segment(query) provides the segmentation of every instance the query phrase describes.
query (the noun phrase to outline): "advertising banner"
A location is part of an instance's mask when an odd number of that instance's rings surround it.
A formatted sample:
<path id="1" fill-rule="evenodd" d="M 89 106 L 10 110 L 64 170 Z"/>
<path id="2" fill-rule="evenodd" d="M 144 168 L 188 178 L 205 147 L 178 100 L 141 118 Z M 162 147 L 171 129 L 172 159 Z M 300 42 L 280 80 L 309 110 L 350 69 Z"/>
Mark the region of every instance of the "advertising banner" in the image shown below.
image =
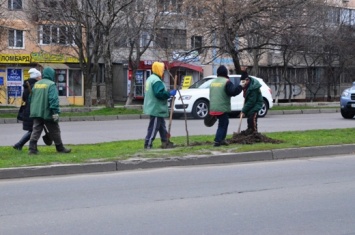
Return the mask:
<path id="1" fill-rule="evenodd" d="M 22 69 L 16 69 L 8 68 L 7 71 L 7 87 L 8 97 L 21 97 L 22 87 Z"/>

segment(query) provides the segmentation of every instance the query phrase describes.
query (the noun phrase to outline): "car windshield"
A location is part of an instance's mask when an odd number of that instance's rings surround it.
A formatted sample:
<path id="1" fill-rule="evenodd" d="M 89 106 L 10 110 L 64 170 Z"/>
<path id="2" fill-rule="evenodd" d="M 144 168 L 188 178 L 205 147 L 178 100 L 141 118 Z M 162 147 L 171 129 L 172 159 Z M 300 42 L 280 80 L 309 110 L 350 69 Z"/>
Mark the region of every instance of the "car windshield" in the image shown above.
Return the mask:
<path id="1" fill-rule="evenodd" d="M 198 81 L 189 87 L 189 89 L 196 88 L 200 89 L 209 88 L 211 83 L 213 80 L 213 78 L 205 78 L 203 79 Z"/>

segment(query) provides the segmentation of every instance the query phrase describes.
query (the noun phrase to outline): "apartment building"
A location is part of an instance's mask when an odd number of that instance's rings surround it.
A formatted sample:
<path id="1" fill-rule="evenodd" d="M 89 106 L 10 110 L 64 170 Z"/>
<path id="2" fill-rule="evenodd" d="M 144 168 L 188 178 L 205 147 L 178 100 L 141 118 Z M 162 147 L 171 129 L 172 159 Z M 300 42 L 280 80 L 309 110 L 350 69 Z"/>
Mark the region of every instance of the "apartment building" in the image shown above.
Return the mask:
<path id="1" fill-rule="evenodd" d="M 79 62 L 73 48 L 73 41 L 62 33 L 64 29 L 67 30 L 64 26 L 47 24 L 35 18 L 28 5 L 28 1 L 16 0 L 6 0 L 1 7 L 0 17 L 1 22 L 0 63 L 0 104 L 5 105 L 20 105 L 24 81 L 29 78 L 28 69 L 35 67 L 40 70 L 47 66 L 52 67 L 56 71 L 55 81 L 57 85 L 61 105 L 75 104 L 76 105 L 83 105 L 84 101 L 83 86 L 83 77 L 79 66 Z"/>
<path id="2" fill-rule="evenodd" d="M 2 21 L 0 50 L 0 104 L 19 104 L 22 91 L 22 82 L 28 78 L 28 69 L 32 67 L 42 68 L 48 65 L 52 66 L 56 71 L 56 81 L 61 104 L 67 104 L 84 105 L 84 82 L 77 55 L 73 49 L 75 45 L 71 38 L 61 32 L 70 30 L 62 25 L 55 25 L 44 22 L 29 11 L 28 1 L 14 0 L 6 0 L 0 15 Z M 151 66 L 153 62 L 158 60 L 164 62 L 168 71 L 163 78 L 167 88 L 172 88 L 175 74 L 178 78 L 178 86 L 183 89 L 205 76 L 215 74 L 217 67 L 222 63 L 229 68 L 231 73 L 235 72 L 232 58 L 226 55 L 216 56 L 213 49 L 201 50 L 209 39 L 202 34 L 192 30 L 191 19 L 201 17 L 201 12 L 197 9 L 191 9 L 187 18 L 182 0 L 157 0 L 156 5 L 152 4 L 166 21 L 155 27 L 155 33 L 140 31 L 139 47 L 144 47 L 149 41 L 150 45 L 141 57 L 135 76 L 134 95 L 135 99 L 143 99 L 145 81 L 151 73 Z M 280 51 L 274 50 L 263 53 L 256 65 L 252 58 L 252 51 L 243 53 L 241 63 L 249 67 L 254 75 L 261 77 L 269 84 L 280 99 L 306 99 L 314 94 L 309 93 L 309 89 L 303 84 L 305 75 L 309 76 L 309 70 L 304 62 L 296 57 L 288 69 L 287 74 L 292 74 L 294 80 L 288 85 L 281 82 L 284 68 Z M 113 43 L 112 59 L 113 63 L 113 96 L 115 101 L 125 101 L 130 91 L 132 72 L 132 67 L 128 62 L 128 50 L 130 42 L 129 34 L 122 33 L 122 29 L 118 29 L 114 34 L 116 39 Z M 355 0 L 332 0 L 325 3 L 332 7 L 327 20 L 336 24 L 341 19 L 348 18 L 348 22 L 351 26 L 355 21 Z M 93 81 L 93 104 L 104 103 L 105 97 L 105 67 L 103 61 L 99 59 L 99 69 Z M 341 82 L 335 88 L 339 94 L 343 85 L 348 85 L 354 78 L 351 69 L 341 75 Z M 318 65 L 312 68 L 315 82 L 325 73 L 324 65 Z M 144 0 L 136 0 L 136 12 L 144 11 Z M 325 88 L 316 95 L 324 98 L 326 94 Z M 42 1 L 55 5 L 62 1 Z M 217 43 L 223 39 L 215 39 Z M 150 38 L 154 34 L 154 39 Z"/>

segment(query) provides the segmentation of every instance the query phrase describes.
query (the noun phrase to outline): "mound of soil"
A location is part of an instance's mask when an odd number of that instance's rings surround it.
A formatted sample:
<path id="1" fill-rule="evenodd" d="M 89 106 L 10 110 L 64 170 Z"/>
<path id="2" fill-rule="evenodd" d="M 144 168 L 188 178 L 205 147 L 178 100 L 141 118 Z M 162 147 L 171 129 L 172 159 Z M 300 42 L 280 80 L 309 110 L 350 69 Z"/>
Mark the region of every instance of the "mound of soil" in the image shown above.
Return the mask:
<path id="1" fill-rule="evenodd" d="M 281 143 L 284 141 L 278 140 L 277 140 L 267 137 L 264 135 L 260 133 L 256 132 L 249 134 L 251 133 L 246 133 L 246 131 L 243 131 L 239 133 L 233 133 L 233 134 L 232 138 L 227 140 L 231 145 L 232 143 L 239 144 L 245 144 L 264 143 L 271 143 L 276 144 Z"/>
<path id="2" fill-rule="evenodd" d="M 228 144 L 245 144 L 264 143 L 271 143 L 275 144 L 282 143 L 283 141 L 270 138 L 258 132 L 249 134 L 244 131 L 241 131 L 241 133 L 233 133 L 233 135 L 231 139 L 227 139 Z M 205 142 L 195 142 L 189 143 L 189 146 L 211 145 L 213 145 L 213 142 L 207 141 Z M 180 147 L 178 145 L 174 147 Z"/>

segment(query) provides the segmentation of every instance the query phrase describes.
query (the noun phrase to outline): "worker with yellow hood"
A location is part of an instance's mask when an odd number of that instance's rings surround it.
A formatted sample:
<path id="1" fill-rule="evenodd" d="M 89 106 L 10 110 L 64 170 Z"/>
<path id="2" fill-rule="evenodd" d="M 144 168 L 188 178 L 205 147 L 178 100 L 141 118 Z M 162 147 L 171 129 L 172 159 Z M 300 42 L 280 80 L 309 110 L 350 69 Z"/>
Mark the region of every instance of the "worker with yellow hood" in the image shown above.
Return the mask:
<path id="1" fill-rule="evenodd" d="M 152 66 L 152 73 L 146 81 L 145 86 L 145 92 L 143 110 L 144 114 L 150 115 L 150 120 L 144 145 L 144 149 L 151 149 L 153 146 L 153 142 L 155 138 L 158 131 L 159 131 L 160 136 L 162 144 L 162 148 L 173 148 L 173 143 L 169 141 L 166 127 L 165 118 L 169 116 L 168 108 L 168 104 L 167 100 L 172 96 L 175 96 L 176 90 L 167 91 L 167 90 L 163 81 L 165 68 L 164 63 L 160 62 L 154 62 Z"/>

